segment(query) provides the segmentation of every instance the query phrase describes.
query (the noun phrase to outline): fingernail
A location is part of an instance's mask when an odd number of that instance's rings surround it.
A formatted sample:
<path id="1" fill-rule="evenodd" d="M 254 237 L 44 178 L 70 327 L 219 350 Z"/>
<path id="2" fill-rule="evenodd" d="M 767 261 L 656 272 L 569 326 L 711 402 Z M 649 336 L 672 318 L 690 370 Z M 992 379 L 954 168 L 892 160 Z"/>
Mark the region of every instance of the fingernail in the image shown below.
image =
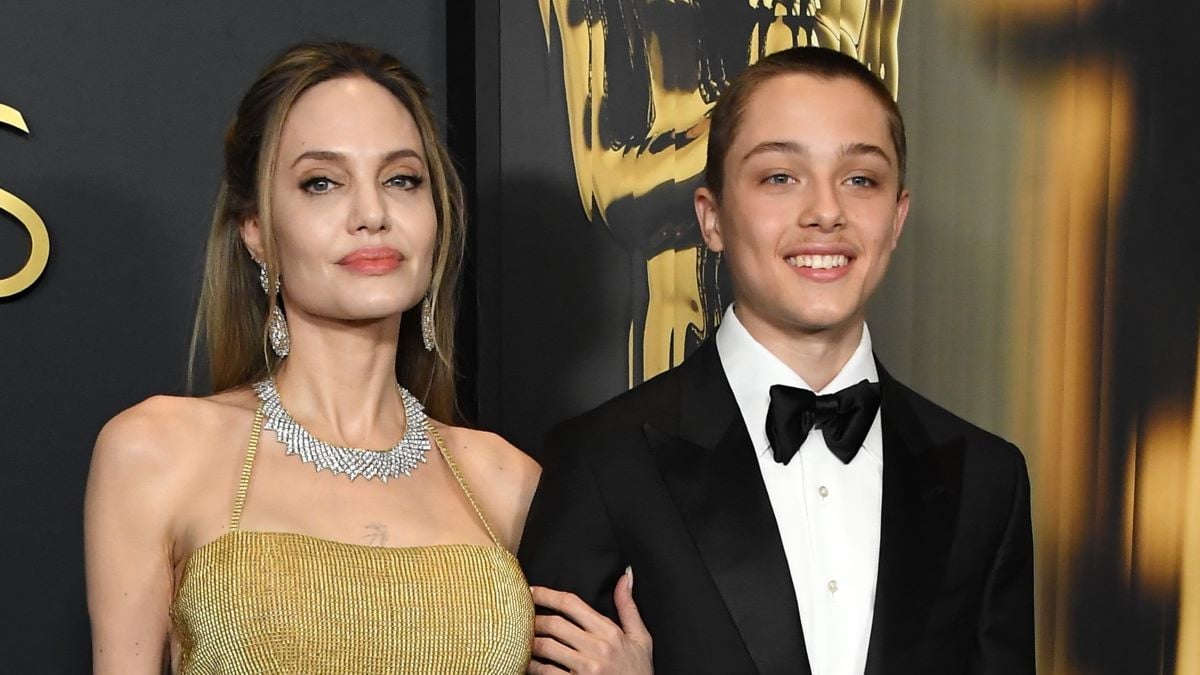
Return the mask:
<path id="1" fill-rule="evenodd" d="M 634 578 L 633 571 L 631 566 L 627 566 L 625 572 L 629 579 L 629 586 L 631 593 L 633 589 Z"/>

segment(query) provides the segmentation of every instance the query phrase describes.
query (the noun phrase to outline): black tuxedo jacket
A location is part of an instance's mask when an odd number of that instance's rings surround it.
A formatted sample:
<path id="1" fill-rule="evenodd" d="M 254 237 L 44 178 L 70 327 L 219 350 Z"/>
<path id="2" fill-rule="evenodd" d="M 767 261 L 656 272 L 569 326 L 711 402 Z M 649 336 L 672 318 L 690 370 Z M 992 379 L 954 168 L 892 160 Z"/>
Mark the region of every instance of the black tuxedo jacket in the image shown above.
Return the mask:
<path id="1" fill-rule="evenodd" d="M 680 366 L 551 431 L 542 456 L 544 467 L 519 554 L 530 583 L 570 591 L 615 620 L 612 590 L 628 564 L 634 569 L 634 597 L 654 640 L 654 663 L 658 675 L 810 674 L 803 629 L 780 536 L 749 435 L 726 378 L 714 342 L 710 340 Z M 1031 528 L 1028 479 L 1023 457 L 1014 446 L 955 417 L 894 380 L 880 367 L 884 458 L 879 572 L 866 671 L 868 675 L 933 673 L 1018 675 L 1034 672 Z"/>

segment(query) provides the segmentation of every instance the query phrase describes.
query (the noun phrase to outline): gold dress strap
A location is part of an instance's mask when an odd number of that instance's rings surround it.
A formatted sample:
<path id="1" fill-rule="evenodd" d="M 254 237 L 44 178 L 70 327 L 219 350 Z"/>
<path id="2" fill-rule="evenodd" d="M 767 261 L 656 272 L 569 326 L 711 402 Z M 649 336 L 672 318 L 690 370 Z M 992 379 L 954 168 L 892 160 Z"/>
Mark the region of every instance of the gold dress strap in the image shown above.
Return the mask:
<path id="1" fill-rule="evenodd" d="M 252 430 L 248 444 L 228 528 L 231 532 L 239 529 L 241 516 L 243 511 L 256 453 L 264 422 L 264 405 L 261 401 L 256 410 Z"/>
<path id="2" fill-rule="evenodd" d="M 465 495 L 472 506 L 490 538 L 496 546 L 503 548 L 501 543 L 484 514 L 467 482 L 442 439 L 439 433 L 430 421 L 426 418 L 425 425 L 427 431 L 434 441 Z"/>

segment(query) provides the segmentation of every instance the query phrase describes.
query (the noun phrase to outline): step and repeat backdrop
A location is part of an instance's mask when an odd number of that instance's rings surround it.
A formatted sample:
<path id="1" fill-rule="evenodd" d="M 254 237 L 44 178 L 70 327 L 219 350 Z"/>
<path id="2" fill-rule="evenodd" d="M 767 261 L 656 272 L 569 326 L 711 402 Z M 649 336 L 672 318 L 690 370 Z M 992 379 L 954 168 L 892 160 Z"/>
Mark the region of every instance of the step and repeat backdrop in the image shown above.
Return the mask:
<path id="1" fill-rule="evenodd" d="M 81 507 L 91 444 L 105 420 L 154 393 L 182 393 L 203 249 L 220 171 L 221 137 L 240 94 L 272 56 L 299 40 L 338 37 L 395 52 L 431 85 L 468 184 L 473 212 L 463 317 L 463 403 L 479 426 L 499 432 L 536 457 L 547 428 L 677 364 L 716 329 L 733 292 L 719 260 L 701 248 L 690 201 L 704 162 L 708 111 L 734 75 L 764 55 L 796 44 L 820 44 L 851 54 L 879 73 L 900 103 L 909 131 L 912 210 L 888 279 L 872 307 L 871 329 L 879 355 L 893 373 L 952 410 L 1020 444 L 1032 470 L 1037 556 L 1039 662 L 1042 673 L 1200 673 L 1200 614 L 1200 415 L 1196 396 L 1200 342 L 1200 206 L 1200 128 L 1193 118 L 1196 5 L 1186 1 L 1060 0 L 806 0 L 507 0 L 322 3 L 306 1 L 92 4 L 18 1 L 0 5 L 0 507 L 0 569 L 10 581 L 0 601 L 0 640 L 6 673 L 87 673 L 90 662 L 83 573 Z"/>
<path id="2" fill-rule="evenodd" d="M 92 441 L 104 422 L 120 410 L 155 393 L 182 393 L 186 383 L 186 357 L 206 237 L 220 174 L 222 137 L 240 96 L 270 59 L 293 43 L 308 39 L 346 39 L 379 46 L 399 55 L 434 88 L 440 111 L 445 111 L 445 6 L 433 1 L 331 3 L 292 0 L 259 2 L 157 3 L 4 2 L 0 9 L 0 378 L 0 514 L 0 568 L 8 582 L 0 600 L 0 644 L 6 673 L 88 673 L 90 658 L 83 578 L 81 506 Z"/>

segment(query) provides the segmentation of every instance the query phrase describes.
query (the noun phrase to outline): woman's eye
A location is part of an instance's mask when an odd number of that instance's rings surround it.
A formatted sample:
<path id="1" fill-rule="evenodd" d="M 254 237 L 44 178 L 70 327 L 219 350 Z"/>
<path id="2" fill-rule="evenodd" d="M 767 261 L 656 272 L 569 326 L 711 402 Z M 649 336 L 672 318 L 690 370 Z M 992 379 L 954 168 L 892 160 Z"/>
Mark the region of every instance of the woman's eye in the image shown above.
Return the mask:
<path id="1" fill-rule="evenodd" d="M 389 186 L 409 190 L 414 189 L 421 185 L 423 180 L 420 176 L 412 175 L 397 175 L 387 180 L 385 184 Z"/>
<path id="2" fill-rule="evenodd" d="M 334 189 L 337 185 L 337 183 L 325 177 L 314 177 L 304 181 L 301 185 L 302 189 L 312 194 L 324 194 Z"/>
<path id="3" fill-rule="evenodd" d="M 855 187 L 872 187 L 877 185 L 876 181 L 866 176 L 860 176 L 853 176 L 846 180 L 849 184 Z"/>

